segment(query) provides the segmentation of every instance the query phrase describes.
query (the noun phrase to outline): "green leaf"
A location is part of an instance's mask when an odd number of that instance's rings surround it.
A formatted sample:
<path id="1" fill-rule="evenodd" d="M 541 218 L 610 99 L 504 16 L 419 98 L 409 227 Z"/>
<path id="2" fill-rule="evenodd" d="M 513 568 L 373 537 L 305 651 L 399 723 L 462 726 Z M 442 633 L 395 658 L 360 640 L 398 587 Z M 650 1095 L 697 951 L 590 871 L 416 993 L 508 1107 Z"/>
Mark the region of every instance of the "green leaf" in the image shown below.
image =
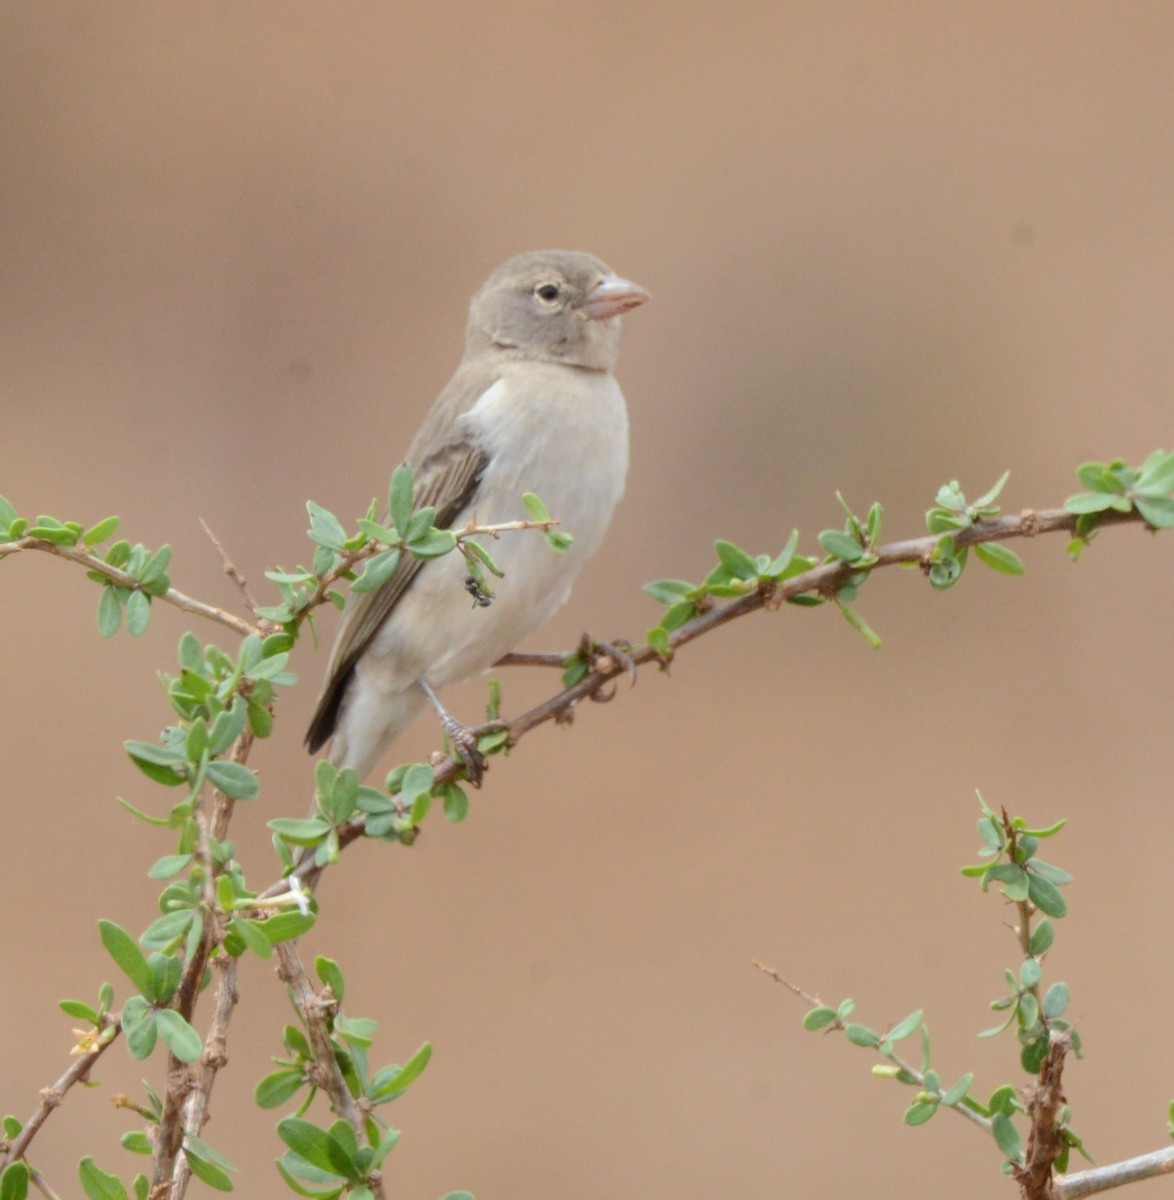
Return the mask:
<path id="1" fill-rule="evenodd" d="M 157 1036 L 156 1012 L 142 996 L 135 996 L 128 999 L 122 1009 L 121 1019 L 122 1027 L 126 1037 L 128 1049 L 134 1059 L 141 1060 L 149 1056 L 155 1047 Z"/>
<path id="2" fill-rule="evenodd" d="M 1066 902 L 1054 884 L 1038 875 L 1030 874 L 1028 882 L 1028 895 L 1032 902 L 1043 912 L 1049 916 L 1062 919 L 1066 914 L 1067 910 Z"/>
<path id="3" fill-rule="evenodd" d="M 230 1192 L 234 1190 L 231 1178 L 225 1170 L 184 1147 L 183 1152 L 192 1173 L 203 1182 L 214 1189 L 224 1192 Z"/>
<path id="4" fill-rule="evenodd" d="M 121 622 L 121 606 L 117 594 L 113 585 L 105 585 L 103 589 L 99 602 L 97 617 L 100 636 L 107 638 L 114 636 L 118 632 Z"/>
<path id="5" fill-rule="evenodd" d="M 362 593 L 376 590 L 389 580 L 397 568 L 400 560 L 400 551 L 397 546 L 375 556 L 366 562 L 363 572 L 352 584 L 352 591 Z"/>
<path id="6" fill-rule="evenodd" d="M 1156 528 L 1174 528 L 1174 499 L 1162 497 L 1151 497 L 1135 496 L 1134 503 L 1137 510 L 1150 525 Z"/>
<path id="7" fill-rule="evenodd" d="M 405 463 L 396 469 L 392 476 L 389 493 L 389 511 L 392 523 L 402 538 L 410 523 L 414 506 L 414 487 L 412 471 L 409 464 Z"/>
<path id="8" fill-rule="evenodd" d="M 101 919 L 98 923 L 102 943 L 115 962 L 141 994 L 149 1000 L 155 999 L 155 978 L 146 958 L 135 941 L 124 929 L 109 920 Z"/>
<path id="9" fill-rule="evenodd" d="M 195 1062 L 201 1055 L 202 1043 L 197 1032 L 180 1013 L 172 1009 L 160 1009 L 155 1017 L 159 1035 L 167 1045 L 178 1060 L 185 1063 Z"/>
<path id="10" fill-rule="evenodd" d="M 98 1011 L 91 1006 L 81 1001 L 70 999 L 64 999 L 58 1002 L 58 1007 L 67 1015 L 96 1025 L 99 1018 Z"/>
<path id="11" fill-rule="evenodd" d="M 860 1024 L 847 1024 L 844 1033 L 853 1044 L 864 1047 L 875 1048 L 880 1044 L 881 1038 L 876 1032 Z"/>
<path id="12" fill-rule="evenodd" d="M 235 933 L 241 940 L 245 948 L 261 959 L 268 959 L 272 953 L 272 945 L 262 927 L 263 923 L 252 919 L 237 917 L 233 917 L 228 924 L 229 931 Z"/>
<path id="13" fill-rule="evenodd" d="M 1141 468 L 1135 484 L 1136 491 L 1148 496 L 1163 496 L 1174 491 L 1174 453 L 1168 454 L 1161 450 L 1156 450 L 1146 459 Z"/>
<path id="14" fill-rule="evenodd" d="M 370 1096 L 373 1102 L 382 1102 L 403 1092 L 423 1071 L 427 1065 L 432 1053 L 432 1045 L 426 1041 L 405 1065 L 396 1070 L 388 1068 L 379 1073 L 372 1085 Z"/>
<path id="15" fill-rule="evenodd" d="M 880 638 L 863 619 L 854 607 L 842 601 L 837 601 L 838 607 L 849 624 L 862 635 L 871 648 L 877 649 L 881 647 L 882 643 Z"/>
<path id="16" fill-rule="evenodd" d="M 1044 1016 L 1051 1019 L 1061 1016 L 1068 1008 L 1070 997 L 1068 985 L 1062 982 L 1056 982 L 1050 987 L 1045 995 L 1042 1005 Z"/>
<path id="17" fill-rule="evenodd" d="M 1054 926 L 1045 917 L 1032 932 L 1029 949 L 1032 955 L 1038 957 L 1044 954 L 1054 942 Z"/>
<path id="18" fill-rule="evenodd" d="M 444 813 L 446 820 L 455 823 L 465 820 L 469 810 L 469 798 L 462 788 L 453 781 L 443 787 L 440 794 L 442 798 Z"/>
<path id="19" fill-rule="evenodd" d="M 949 1089 L 942 1096 L 941 1103 L 950 1106 L 954 1106 L 961 1102 L 968 1092 L 973 1079 L 973 1073 L 966 1073 Z"/>
<path id="20" fill-rule="evenodd" d="M 1022 562 L 1014 552 L 1002 544 L 995 542 L 979 543 L 973 546 L 974 551 L 978 558 L 988 566 L 1000 572 L 1011 575 L 1024 575 L 1025 569 Z"/>
<path id="21" fill-rule="evenodd" d="M 818 536 L 818 541 L 828 555 L 850 564 L 856 562 L 865 555 L 865 550 L 856 539 L 840 530 L 829 529 L 821 532 Z"/>
<path id="22" fill-rule="evenodd" d="M 207 768 L 207 777 L 213 785 L 233 800 L 252 800 L 259 794 L 260 786 L 256 776 L 252 770 L 243 764 L 229 761 L 211 761 Z"/>
<path id="23" fill-rule="evenodd" d="M 25 1162 L 17 1160 L 7 1165 L 0 1174 L 0 1200 L 26 1200 L 30 1175 L 29 1167 Z"/>
<path id="24" fill-rule="evenodd" d="M 408 543 L 408 548 L 412 554 L 418 558 L 427 559 L 439 557 L 452 551 L 456 545 L 456 538 L 451 530 L 443 530 L 432 528 L 422 536 L 414 539 Z"/>
<path id="25" fill-rule="evenodd" d="M 310 539 L 318 545 L 339 553 L 343 552 L 347 534 L 338 520 L 332 513 L 311 501 L 307 501 L 306 507 L 310 517 L 311 525 L 309 532 Z"/>
<path id="26" fill-rule="evenodd" d="M 684 580 L 670 579 L 663 579 L 649 582 L 643 585 L 643 590 L 653 598 L 666 605 L 672 605 L 685 598 L 695 590 L 695 585 Z"/>
<path id="27" fill-rule="evenodd" d="M 756 580 L 758 576 L 758 568 L 756 560 L 739 547 L 728 541 L 718 539 L 714 544 L 719 561 L 733 577 L 747 581 Z"/>
<path id="28" fill-rule="evenodd" d="M 794 529 L 780 554 L 763 569 L 761 573 L 763 577 L 776 580 L 783 578 L 792 562 L 799 539 L 798 530 Z"/>
<path id="29" fill-rule="evenodd" d="M 275 945 L 299 936 L 312 927 L 316 919 L 313 913 L 303 914 L 297 911 L 285 911 L 277 914 L 260 923 L 260 927 L 270 942 Z"/>
<path id="30" fill-rule="evenodd" d="M 932 1118 L 937 1110 L 938 1104 L 934 1102 L 915 1100 L 906 1111 L 903 1118 L 905 1123 L 910 1126 L 918 1126 L 924 1124 Z"/>
<path id="31" fill-rule="evenodd" d="M 116 530 L 121 519 L 116 516 L 110 516 L 97 523 L 82 534 L 81 541 L 89 546 L 95 546 L 109 538 Z M 4 523 L 2 513 L 0 513 L 0 528 L 6 528 L 11 522 Z"/>
<path id="32" fill-rule="evenodd" d="M 805 1030 L 816 1031 L 827 1027 L 836 1021 L 837 1015 L 835 1010 L 826 1006 L 822 1006 L 809 1010 L 804 1016 L 802 1025 Z"/>
<path id="33" fill-rule="evenodd" d="M 1033 856 L 1027 866 L 1039 876 L 1058 886 L 1062 886 L 1072 882 L 1074 877 L 1067 871 Z"/>
<path id="34" fill-rule="evenodd" d="M 1000 477 L 990 490 L 974 501 L 970 507 L 976 510 L 989 508 L 998 497 L 1009 478 L 1010 472 L 1008 468 Z"/>
<path id="35" fill-rule="evenodd" d="M 141 940 L 143 945 L 151 949 L 157 950 L 175 941 L 184 935 L 198 915 L 196 908 L 184 907 L 166 913 L 154 921 L 144 933 Z M 159 1002 L 163 1002 L 168 998 L 158 988 L 159 981 L 157 977 L 154 999 Z"/>
<path id="36" fill-rule="evenodd" d="M 1008 1160 L 1015 1163 L 1020 1163 L 1022 1156 L 1022 1148 L 1020 1134 L 1009 1116 L 1002 1112 L 996 1112 L 992 1118 L 992 1133 L 999 1148 Z"/>
<path id="37" fill-rule="evenodd" d="M 1035 987 L 1039 982 L 1042 975 L 1042 969 L 1038 961 L 1033 958 L 1026 958 L 1021 965 L 1019 977 L 1020 985 L 1025 988 Z"/>
<path id="38" fill-rule="evenodd" d="M 310 846 L 315 845 L 330 832 L 331 826 L 329 822 L 318 818 L 303 819 L 291 818 L 274 818 L 267 823 L 268 827 L 286 841 L 296 845 Z"/>
<path id="39" fill-rule="evenodd" d="M 130 1152 L 149 1156 L 152 1152 L 152 1145 L 148 1136 L 140 1130 L 128 1132 L 121 1137 L 120 1144 Z"/>
<path id="40" fill-rule="evenodd" d="M 1131 509 L 1131 503 L 1125 496 L 1100 492 L 1078 494 L 1068 498 L 1064 505 L 1065 510 L 1076 515 L 1100 512 L 1111 509 L 1127 512 Z"/>
<path id="41" fill-rule="evenodd" d="M 100 1170 L 91 1157 L 87 1156 L 80 1160 L 78 1167 L 78 1176 L 87 1197 L 91 1200 L 129 1200 L 125 1187 L 117 1177 Z"/>
<path id="42" fill-rule="evenodd" d="M 313 1166 L 330 1173 L 357 1182 L 361 1177 L 356 1165 L 340 1143 L 330 1134 L 309 1122 L 294 1116 L 278 1122 L 277 1131 L 282 1140 L 293 1151 Z"/>
<path id="43" fill-rule="evenodd" d="M 345 993 L 345 983 L 340 967 L 335 960 L 322 956 L 316 956 L 315 961 L 315 970 L 321 982 L 330 988 L 339 1005 L 343 1002 Z"/>
<path id="44" fill-rule="evenodd" d="M 522 501 L 531 519 L 538 522 L 546 522 L 552 519 L 548 508 L 536 494 L 531 492 L 525 492 L 522 497 Z"/>
<path id="45" fill-rule="evenodd" d="M 269 1109 L 280 1107 L 286 1103 L 298 1092 L 305 1080 L 301 1069 L 283 1069 L 264 1077 L 258 1084 L 254 1093 L 254 1101 L 260 1108 Z"/>
<path id="46" fill-rule="evenodd" d="M 170 562 L 172 551 L 170 545 L 165 544 L 152 554 L 138 574 L 139 581 L 145 585 L 159 584 L 165 581 L 166 570 Z"/>
<path id="47" fill-rule="evenodd" d="M 923 1010 L 918 1009 L 910 1014 L 887 1031 L 884 1036 L 884 1040 L 892 1042 L 900 1041 L 914 1033 L 920 1025 L 923 1017 Z"/>

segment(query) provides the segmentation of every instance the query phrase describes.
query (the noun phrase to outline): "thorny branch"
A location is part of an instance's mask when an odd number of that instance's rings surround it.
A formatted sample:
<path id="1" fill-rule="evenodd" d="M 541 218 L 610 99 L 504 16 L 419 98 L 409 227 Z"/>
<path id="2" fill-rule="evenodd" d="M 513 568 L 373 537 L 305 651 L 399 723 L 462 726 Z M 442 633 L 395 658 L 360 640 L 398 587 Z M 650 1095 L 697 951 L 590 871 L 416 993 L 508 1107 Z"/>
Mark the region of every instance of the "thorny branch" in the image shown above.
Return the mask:
<path id="1" fill-rule="evenodd" d="M 236 997 L 233 976 L 226 970 L 218 990 L 217 1008 L 205 1047 L 201 1077 L 193 1081 L 183 1066 L 171 1058 L 167 1099 L 157 1141 L 156 1187 L 170 1182 L 170 1200 L 179 1200 L 186 1188 L 187 1174 L 180 1150 L 184 1131 L 196 1132 L 206 1118 L 208 1098 L 218 1069 L 224 1064 L 223 1045 Z M 832 597 L 861 567 L 834 560 L 782 582 L 768 582 L 752 593 L 710 606 L 670 633 L 670 654 L 720 626 L 764 608 L 772 611 L 788 600 L 807 592 Z M 505 724 L 512 746 L 533 729 L 549 721 L 567 721 L 580 700 L 603 698 L 606 686 L 627 669 L 656 660 L 667 666 L 653 648 L 643 645 L 623 659 L 601 653 L 581 680 Z M 1051 509 L 984 520 L 953 535 L 957 548 L 1075 529 L 1076 517 L 1063 509 Z M 1054 1200 L 1071 1200 L 1142 1177 L 1174 1170 L 1174 1149 L 1055 1180 Z M 9 1161 L 23 1157 L 31 1140 L 71 1085 L 85 1078 L 90 1067 L 119 1031 L 113 1028 L 107 1040 L 86 1053 L 43 1095 L 41 1104 L 8 1149 Z M 27 537 L 0 544 L 0 557 L 22 550 L 38 550 L 71 560 L 123 587 L 139 588 L 138 580 L 83 549 Z M 252 623 L 169 587 L 158 599 L 219 624 L 242 636 L 271 632 L 268 622 Z M 901 563 L 919 563 L 927 571 L 939 536 L 929 535 L 877 547 L 871 570 Z M 220 934 L 207 926 L 199 949 L 187 966 L 176 1004 L 185 1017 L 191 1017 L 198 984 Z M 371 546 L 347 554 L 317 585 L 299 610 L 304 614 L 326 601 L 331 588 L 357 564 L 377 551 Z M 493 536 L 516 529 L 550 529 L 557 521 L 516 521 L 496 526 L 469 526 L 453 531 L 458 540 L 478 535 Z M 320 1083 L 352 1126 L 360 1119 L 344 1083 L 332 1087 L 324 1078 Z M 217 792 L 211 826 L 212 837 L 224 839 L 233 803 Z M 508 654 L 501 664 L 562 666 L 568 655 Z M 312 1015 L 316 1002 L 292 946 L 282 955 L 283 973 L 291 972 L 295 992 L 299 972 L 311 999 L 306 1011 Z M 438 785 L 453 780 L 463 768 L 450 757 L 437 762 L 434 779 Z M 1145 523 L 1137 512 L 1101 514 L 1099 526 Z M 363 836 L 362 821 L 352 821 L 339 828 L 340 849 Z M 323 870 L 307 860 L 295 872 L 311 888 Z M 280 879 L 259 895 L 261 902 L 290 892 L 290 879 Z M 244 762 L 252 738 L 245 734 L 234 751 L 234 761 Z M 501 728 L 502 722 L 472 730 L 475 734 Z M 957 1110 L 985 1125 L 981 1117 L 961 1107 Z M 229 576 L 244 582 L 226 559 Z"/>

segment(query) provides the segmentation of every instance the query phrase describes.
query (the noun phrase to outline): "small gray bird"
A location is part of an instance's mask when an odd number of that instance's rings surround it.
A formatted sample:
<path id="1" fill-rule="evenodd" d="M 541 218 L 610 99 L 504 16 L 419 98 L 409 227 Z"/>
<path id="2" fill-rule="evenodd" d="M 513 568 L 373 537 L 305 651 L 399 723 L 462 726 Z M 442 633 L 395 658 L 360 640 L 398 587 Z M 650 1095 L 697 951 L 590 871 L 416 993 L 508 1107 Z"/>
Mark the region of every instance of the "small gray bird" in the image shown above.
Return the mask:
<path id="1" fill-rule="evenodd" d="M 433 506 L 440 529 L 525 519 L 522 493 L 535 492 L 575 540 L 565 553 L 555 552 L 539 533 L 504 533 L 491 550 L 504 573 L 488 606 L 470 602 L 467 564 L 459 552 L 423 562 L 405 553 L 394 575 L 374 592 L 352 594 L 342 617 L 306 743 L 312 753 L 331 738 L 330 761 L 364 776 L 426 704 L 432 704 L 476 783 L 482 765 L 469 732 L 443 709 L 435 690 L 489 668 L 566 600 L 577 572 L 601 543 L 623 490 L 628 462 L 628 420 L 623 396 L 613 374 L 620 342 L 620 314 L 650 299 L 648 293 L 587 254 L 557 250 L 526 253 L 499 266 L 471 301 L 462 363 L 432 406 L 408 451 L 418 507 Z"/>

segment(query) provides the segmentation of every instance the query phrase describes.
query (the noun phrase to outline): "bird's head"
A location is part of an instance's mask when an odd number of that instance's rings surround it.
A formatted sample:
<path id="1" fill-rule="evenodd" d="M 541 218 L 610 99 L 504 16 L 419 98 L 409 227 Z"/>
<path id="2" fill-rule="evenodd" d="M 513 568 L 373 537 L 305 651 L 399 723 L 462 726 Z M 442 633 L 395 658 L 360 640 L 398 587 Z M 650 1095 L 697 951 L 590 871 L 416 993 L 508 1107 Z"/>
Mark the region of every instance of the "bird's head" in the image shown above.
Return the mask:
<path id="1" fill-rule="evenodd" d="M 618 276 L 594 256 L 571 251 L 540 251 L 523 254 L 505 263 L 494 272 L 471 301 L 467 331 L 466 357 L 496 349 L 516 357 L 561 363 L 594 370 L 613 370 L 618 355 L 621 314 L 649 300 L 649 293 L 639 285 Z"/>

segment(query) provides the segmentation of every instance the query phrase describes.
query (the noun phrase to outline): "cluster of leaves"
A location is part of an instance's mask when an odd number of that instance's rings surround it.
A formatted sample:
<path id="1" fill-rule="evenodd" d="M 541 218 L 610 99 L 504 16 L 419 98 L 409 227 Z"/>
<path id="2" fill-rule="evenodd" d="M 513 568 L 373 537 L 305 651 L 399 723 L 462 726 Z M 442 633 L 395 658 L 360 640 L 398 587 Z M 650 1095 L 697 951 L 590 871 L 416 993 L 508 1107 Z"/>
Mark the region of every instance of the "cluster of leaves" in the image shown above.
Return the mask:
<path id="1" fill-rule="evenodd" d="M 1139 468 L 1131 468 L 1122 460 L 1084 463 L 1078 469 L 1076 474 L 1087 490 L 1071 497 L 1065 503 L 1066 511 L 1077 515 L 1076 538 L 1068 545 L 1069 553 L 1077 557 L 1105 513 L 1114 511 L 1126 513 L 1136 510 L 1148 524 L 1155 528 L 1174 528 L 1174 454 L 1159 449 L 1154 451 Z"/>
<path id="2" fill-rule="evenodd" d="M 432 765 L 420 763 L 399 765 L 387 776 L 386 791 L 361 784 L 353 768 L 338 769 L 324 759 L 316 765 L 316 815 L 304 819 L 278 818 L 269 821 L 275 845 L 287 870 L 293 868 L 299 860 L 294 849 L 312 850 L 315 866 L 323 866 L 336 860 L 340 849 L 340 836 L 345 826 L 359 822 L 366 836 L 411 845 L 435 798 L 442 801 L 445 818 L 452 822 L 463 821 L 469 812 L 468 795 L 457 782 L 437 783 Z"/>
<path id="3" fill-rule="evenodd" d="M 925 514 L 928 531 L 939 536 L 930 560 L 928 578 L 933 587 L 942 590 L 950 588 L 960 579 L 967 561 L 969 548 L 986 565 L 1004 574 L 1023 575 L 1024 567 L 1018 556 L 1008 548 L 996 542 L 977 543 L 972 547 L 958 546 L 956 540 L 958 532 L 973 527 L 998 515 L 1000 508 L 995 503 L 1009 477 L 1009 470 L 985 493 L 972 503 L 968 502 L 957 481 L 952 481 L 939 489 L 934 506 Z"/>
<path id="4" fill-rule="evenodd" d="M 1015 1023 L 1021 1047 L 1021 1062 L 1025 1071 L 1037 1073 L 1047 1053 L 1049 1032 L 1069 1030 L 1068 1024 L 1060 1019 L 1069 1004 L 1069 987 L 1063 982 L 1053 983 L 1041 998 L 1042 960 L 1054 941 L 1055 930 L 1051 920 L 1064 918 L 1068 907 L 1059 889 L 1072 881 L 1070 873 L 1037 857 L 1039 841 L 1055 836 L 1064 826 L 1064 820 L 1046 828 L 1029 829 L 1021 818 L 1008 819 L 992 812 L 979 796 L 983 814 L 977 825 L 984 844 L 978 855 L 994 861 L 963 868 L 963 874 L 979 878 L 984 892 L 994 883 L 1000 884 L 1000 895 L 1018 906 L 1025 955 L 1017 971 L 1004 971 L 1010 993 L 991 1002 L 993 1011 L 1009 1011 L 1006 1021 L 978 1036 L 995 1036 Z M 1081 1050 L 1079 1032 L 1071 1030 L 1070 1037 L 1078 1057 Z M 1032 924 L 1037 913 L 1046 914 L 1037 924 Z"/>
<path id="5" fill-rule="evenodd" d="M 403 1065 L 393 1064 L 371 1072 L 367 1052 L 373 1041 L 377 1022 L 366 1018 L 349 1017 L 344 1014 L 345 982 L 337 961 L 318 956 L 314 968 L 324 988 L 318 998 L 334 1058 L 345 1085 L 362 1114 L 367 1145 L 361 1147 L 353 1127 L 341 1119 L 324 1128 L 304 1118 L 318 1090 L 313 1083 L 316 1066 L 310 1040 L 304 1028 L 289 1024 L 283 1033 L 284 1053 L 273 1060 L 279 1069 L 262 1079 L 255 1090 L 255 1102 L 263 1109 L 282 1108 L 305 1087 L 306 1095 L 294 1113 L 280 1122 L 276 1131 L 289 1149 L 277 1164 L 279 1172 L 296 1194 L 332 1200 L 344 1192 L 354 1200 L 370 1200 L 369 1178 L 400 1139 L 400 1132 L 373 1111 L 398 1099 L 426 1067 L 433 1049 L 427 1042 Z M 451 1200 L 467 1194 L 451 1193 Z"/>
<path id="6" fill-rule="evenodd" d="M 192 819 L 192 813 L 206 780 L 234 800 L 252 800 L 260 791 L 255 773 L 244 764 L 223 759 L 245 733 L 265 739 L 271 732 L 276 688 L 295 685 L 297 678 L 287 670 L 291 640 L 285 632 L 262 638 L 252 634 L 243 639 L 235 658 L 214 645 L 201 646 L 193 634 L 185 633 L 179 642 L 179 675 L 164 677 L 168 699 L 181 722 L 165 729 L 160 744 L 129 740 L 125 747 L 137 767 L 153 781 L 172 788 L 187 784 L 187 796 L 165 819 L 151 818 L 133 808 L 137 815 L 157 823 L 181 826 Z"/>
<path id="7" fill-rule="evenodd" d="M 1069 1004 L 1069 988 L 1062 982 L 1053 983 L 1041 998 L 1043 959 L 1053 942 L 1055 931 L 1050 919 L 1063 918 L 1067 907 L 1058 889 L 1071 881 L 1071 874 L 1036 857 L 1039 842 L 1060 832 L 1064 820 L 1045 828 L 1029 828 L 1023 818 L 998 817 L 979 796 L 982 813 L 978 826 L 984 843 L 979 856 L 992 861 L 962 868 L 963 875 L 979 878 L 984 892 L 994 883 L 1000 885 L 1001 894 L 1018 906 L 1023 959 L 1018 970 L 1004 972 L 1011 993 L 990 1003 L 993 1010 L 1011 1010 L 1005 1022 L 978 1035 L 989 1038 L 1016 1024 L 1021 1049 L 1020 1062 L 1026 1072 L 1037 1074 L 1048 1052 L 1050 1033 L 1065 1032 L 1079 1058 L 1080 1034 L 1061 1019 Z M 1024 1164 L 1023 1141 L 1014 1119 L 1026 1111 L 1015 1086 L 1007 1083 L 996 1088 L 984 1104 L 970 1094 L 974 1073 L 967 1072 L 946 1088 L 931 1063 L 931 1042 L 921 1009 L 882 1032 L 848 1020 L 856 1004 L 849 998 L 836 1007 L 820 1004 L 806 1013 L 802 1023 L 807 1030 L 840 1030 L 852 1044 L 873 1050 L 888 1062 L 874 1066 L 872 1073 L 918 1089 L 903 1118 L 912 1127 L 928 1122 L 940 1108 L 965 1108 L 988 1123 L 993 1138 L 1005 1157 L 1005 1169 Z M 1071 1148 L 1085 1153 L 1080 1137 L 1069 1127 L 1070 1114 L 1066 1106 L 1058 1116 L 1063 1148 L 1055 1169 L 1065 1172 Z M 915 1067 L 895 1053 L 895 1044 L 920 1032 L 920 1067 Z M 1039 911 L 1048 914 L 1033 928 L 1030 922 Z"/>
<path id="8" fill-rule="evenodd" d="M 714 599 L 734 597 L 774 587 L 823 563 L 840 563 L 846 570 L 829 596 L 813 590 L 788 597 L 788 603 L 810 607 L 832 599 L 850 624 L 875 648 L 882 643 L 853 605 L 871 569 L 877 565 L 883 510 L 879 503 L 872 503 L 865 517 L 858 516 L 838 492 L 836 496 L 847 517 L 842 528 L 823 530 L 817 537 L 824 556 L 818 559 L 797 554 L 798 533 L 794 531 L 779 556 L 753 555 L 728 541 L 716 541 L 717 564 L 700 584 L 677 579 L 660 579 L 645 585 L 645 591 L 667 606 L 663 618 L 648 634 L 648 643 L 666 662 L 671 655 L 670 633 L 710 606 Z M 929 579 L 934 588 L 947 589 L 958 581 L 966 564 L 969 547 L 956 545 L 957 533 L 999 514 L 995 501 L 1010 475 L 1006 471 L 996 484 L 975 502 L 968 502 L 956 480 L 940 488 L 933 507 L 927 513 L 927 528 L 939 537 L 926 565 Z M 971 547 L 982 562 L 1003 574 L 1022 574 L 1024 569 L 1019 557 L 1000 543 L 986 542 Z"/>
<path id="9" fill-rule="evenodd" d="M 88 577 L 103 586 L 98 609 L 98 626 L 101 636 L 110 637 L 118 632 L 125 612 L 126 628 L 133 637 L 141 634 L 148 625 L 151 598 L 165 594 L 171 585 L 167 572 L 171 556 L 171 547 L 165 544 L 153 553 L 142 545 L 119 540 L 109 546 L 102 557 L 103 562 L 134 580 L 133 586 L 115 582 L 98 568 L 87 572 Z M 0 495 L 0 542 L 31 538 L 91 553 L 114 535 L 120 522 L 118 516 L 110 516 L 87 528 L 76 522 L 63 522 L 44 514 L 31 521 L 19 516 L 11 503 Z"/>

